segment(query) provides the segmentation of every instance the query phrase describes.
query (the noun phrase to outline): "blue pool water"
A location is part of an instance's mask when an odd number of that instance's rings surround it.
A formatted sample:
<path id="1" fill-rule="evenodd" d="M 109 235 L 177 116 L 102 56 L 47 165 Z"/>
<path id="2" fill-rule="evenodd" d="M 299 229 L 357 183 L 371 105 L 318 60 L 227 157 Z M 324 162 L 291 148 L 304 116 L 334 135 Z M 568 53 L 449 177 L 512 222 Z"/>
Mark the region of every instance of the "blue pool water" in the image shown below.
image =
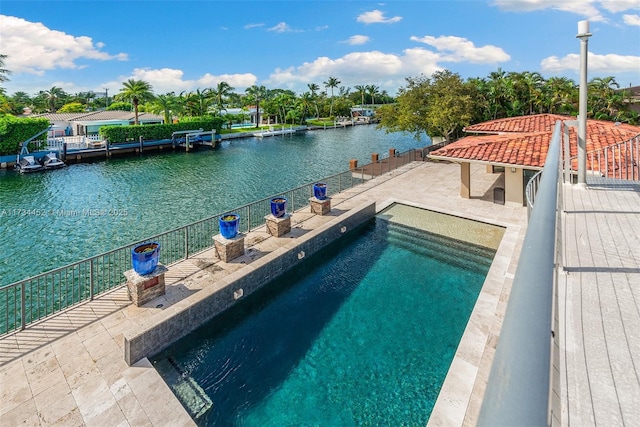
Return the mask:
<path id="1" fill-rule="evenodd" d="M 377 218 L 346 235 L 153 358 L 154 364 L 199 425 L 286 426 L 316 425 L 329 426 L 370 425 L 425 426 L 482 285 L 495 251 L 440 237 Z M 425 238 L 439 243 L 429 249 L 419 246 Z M 477 265 L 471 265 L 470 258 L 478 260 Z"/>

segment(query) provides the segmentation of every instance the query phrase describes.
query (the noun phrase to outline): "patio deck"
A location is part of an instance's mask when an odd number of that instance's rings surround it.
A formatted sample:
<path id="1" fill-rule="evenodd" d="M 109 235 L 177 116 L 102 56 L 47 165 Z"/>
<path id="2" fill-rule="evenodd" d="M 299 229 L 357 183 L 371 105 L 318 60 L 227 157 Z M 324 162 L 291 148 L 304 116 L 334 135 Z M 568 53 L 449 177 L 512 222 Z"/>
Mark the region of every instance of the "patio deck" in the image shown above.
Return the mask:
<path id="1" fill-rule="evenodd" d="M 561 424 L 567 426 L 610 425 L 637 425 L 640 415 L 640 313 L 640 182 L 590 178 L 588 177 L 588 189 L 565 185 L 563 223 L 564 271 L 559 282 L 560 360 L 560 377 L 562 409 Z"/>

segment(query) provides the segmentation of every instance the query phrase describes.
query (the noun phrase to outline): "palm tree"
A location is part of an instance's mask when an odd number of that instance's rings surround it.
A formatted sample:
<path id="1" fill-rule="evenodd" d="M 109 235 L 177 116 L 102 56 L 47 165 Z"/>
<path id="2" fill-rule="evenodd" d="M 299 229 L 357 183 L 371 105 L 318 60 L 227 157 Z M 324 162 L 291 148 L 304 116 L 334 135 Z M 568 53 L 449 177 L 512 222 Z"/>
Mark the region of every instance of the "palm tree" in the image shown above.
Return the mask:
<path id="1" fill-rule="evenodd" d="M 267 91 L 265 86 L 261 86 L 253 85 L 245 90 L 246 94 L 252 101 L 256 103 L 256 128 L 259 128 L 260 124 L 260 101 L 265 99 L 267 96 Z"/>
<path id="2" fill-rule="evenodd" d="M 0 83 L 5 82 L 9 80 L 8 75 L 11 72 L 7 69 L 3 67 L 5 67 L 5 60 L 8 56 L 4 54 L 0 54 Z"/>
<path id="3" fill-rule="evenodd" d="M 173 92 L 165 94 L 156 96 L 153 102 L 150 107 L 150 111 L 155 114 L 163 114 L 164 118 L 164 123 L 168 124 L 172 123 L 172 115 L 180 110 L 180 106 L 176 96 Z"/>
<path id="4" fill-rule="evenodd" d="M 64 91 L 60 88 L 54 86 L 50 90 L 41 92 L 48 103 L 49 112 L 55 113 L 58 101 L 66 95 Z"/>
<path id="5" fill-rule="evenodd" d="M 367 92 L 371 97 L 372 101 L 372 104 L 375 105 L 375 96 L 379 94 L 379 87 L 375 85 L 367 85 L 365 88 Z"/>
<path id="6" fill-rule="evenodd" d="M 333 101 L 334 96 L 333 89 L 338 87 L 338 85 L 342 82 L 337 79 L 338 78 L 330 77 L 329 77 L 327 81 L 322 83 L 326 86 L 325 87 L 331 88 L 331 95 L 330 114 L 328 115 L 332 116 L 333 114 Z"/>
<path id="7" fill-rule="evenodd" d="M 361 107 L 365 106 L 364 105 L 364 97 L 366 90 L 366 86 L 362 85 L 358 85 L 354 86 L 355 90 L 360 93 L 361 97 Z"/>
<path id="8" fill-rule="evenodd" d="M 212 90 L 212 94 L 216 100 L 216 104 L 219 110 L 224 110 L 224 102 L 226 97 L 230 96 L 234 88 L 230 86 L 227 82 L 222 81 L 218 83 L 215 89 Z"/>
<path id="9" fill-rule="evenodd" d="M 211 89 L 206 89 L 202 90 L 198 89 L 194 92 L 190 92 L 184 95 L 184 91 L 181 95 L 184 100 L 184 106 L 186 111 L 188 115 L 198 117 L 202 116 L 206 114 L 213 98 L 213 93 Z"/>
<path id="10" fill-rule="evenodd" d="M 314 83 L 310 83 L 307 85 L 310 91 L 310 96 L 313 102 L 313 104 L 315 108 L 316 114 L 316 118 L 319 118 L 319 111 L 316 92 L 320 89 L 319 85 L 318 85 Z"/>
<path id="11" fill-rule="evenodd" d="M 115 97 L 119 100 L 127 101 L 130 100 L 134 107 L 134 111 L 135 119 L 134 124 L 139 124 L 139 106 L 140 102 L 151 101 L 154 97 L 151 85 L 147 82 L 140 80 L 129 79 L 129 80 L 123 83 L 123 87 Z"/>

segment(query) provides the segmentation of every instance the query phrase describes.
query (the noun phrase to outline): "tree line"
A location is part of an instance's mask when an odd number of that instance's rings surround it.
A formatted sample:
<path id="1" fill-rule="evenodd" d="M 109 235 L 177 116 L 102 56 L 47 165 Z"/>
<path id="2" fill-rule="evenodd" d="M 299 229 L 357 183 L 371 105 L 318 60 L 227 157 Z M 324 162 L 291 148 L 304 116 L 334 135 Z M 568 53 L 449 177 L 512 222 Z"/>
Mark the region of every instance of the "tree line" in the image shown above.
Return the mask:
<path id="1" fill-rule="evenodd" d="M 545 80 L 538 72 L 506 72 L 499 69 L 484 78 L 472 78 L 464 80 L 457 74 L 447 70 L 439 71 L 428 77 L 423 75 L 406 79 L 406 85 L 400 88 L 394 103 L 382 106 L 376 110 L 376 115 L 380 120 L 380 126 L 388 131 L 403 131 L 412 133 L 418 137 L 423 134 L 443 137 L 449 142 L 461 136 L 463 128 L 472 124 L 503 118 L 546 113 L 578 116 L 579 86 L 566 77 L 553 77 Z M 621 89 L 613 76 L 593 78 L 588 84 L 588 118 L 635 124 L 639 123 L 638 113 L 630 108 L 631 91 Z"/>

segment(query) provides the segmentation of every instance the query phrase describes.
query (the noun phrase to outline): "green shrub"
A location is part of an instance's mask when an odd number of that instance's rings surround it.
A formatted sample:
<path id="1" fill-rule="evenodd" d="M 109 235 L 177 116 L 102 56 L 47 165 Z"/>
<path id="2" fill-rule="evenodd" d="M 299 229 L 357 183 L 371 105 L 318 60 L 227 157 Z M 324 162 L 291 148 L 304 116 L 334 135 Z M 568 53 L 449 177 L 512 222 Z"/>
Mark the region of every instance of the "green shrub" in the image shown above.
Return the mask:
<path id="1" fill-rule="evenodd" d="M 40 118 L 17 118 L 10 115 L 0 117 L 0 155 L 18 154 L 21 148 L 22 143 L 42 131 L 48 128 L 50 124 L 48 119 Z"/>
<path id="2" fill-rule="evenodd" d="M 175 124 L 132 125 L 128 126 L 104 126 L 100 128 L 100 135 L 109 140 L 110 144 L 115 144 L 138 141 L 141 136 L 145 140 L 162 140 L 171 139 L 172 133 L 178 131 L 202 129 L 205 131 L 210 131 L 214 128 L 218 134 L 221 129 L 224 119 L 217 117 L 202 117 L 197 120 L 182 121 Z"/>

